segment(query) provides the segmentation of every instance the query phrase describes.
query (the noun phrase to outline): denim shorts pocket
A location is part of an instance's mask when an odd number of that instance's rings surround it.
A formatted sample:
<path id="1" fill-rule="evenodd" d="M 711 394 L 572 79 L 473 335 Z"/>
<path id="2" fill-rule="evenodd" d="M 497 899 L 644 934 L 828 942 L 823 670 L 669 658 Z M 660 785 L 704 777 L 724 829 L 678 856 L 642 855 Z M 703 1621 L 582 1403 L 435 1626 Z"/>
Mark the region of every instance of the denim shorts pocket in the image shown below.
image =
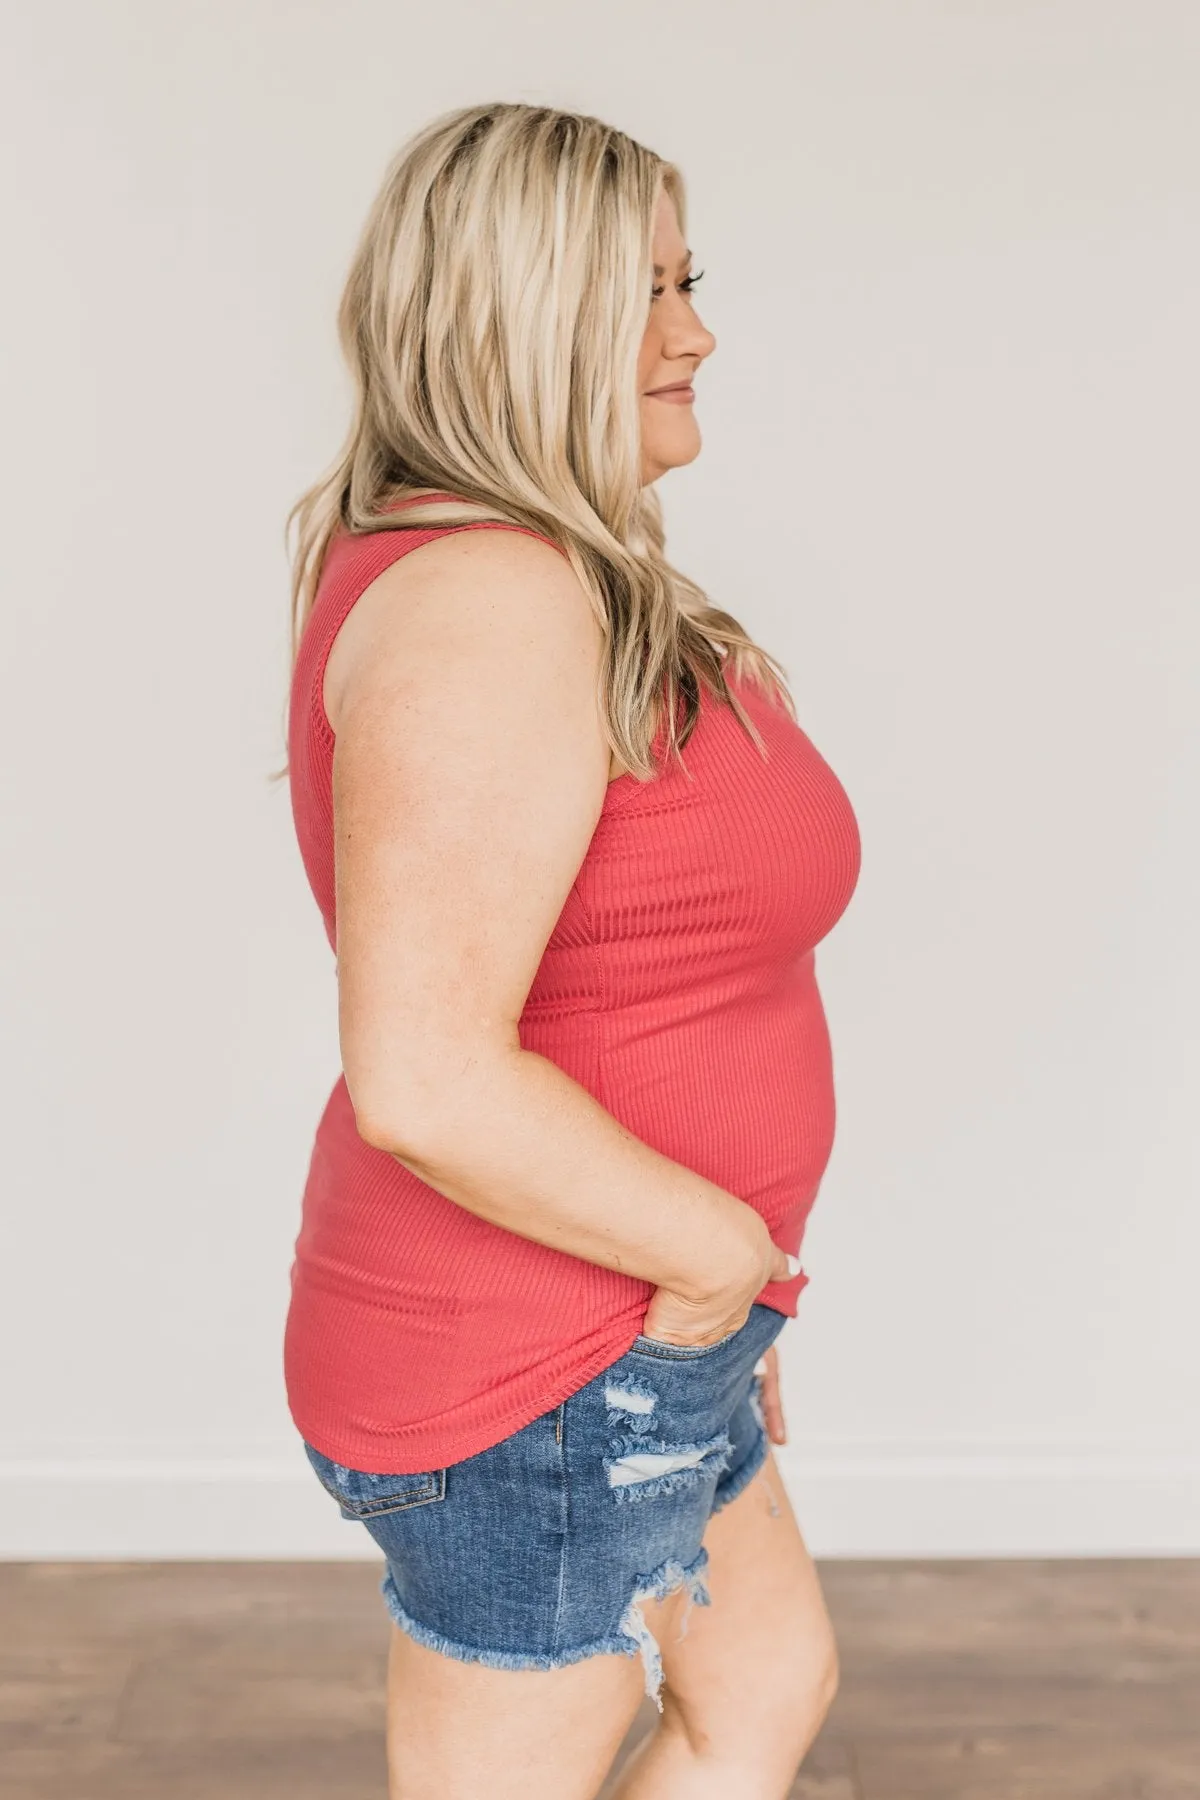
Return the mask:
<path id="1" fill-rule="evenodd" d="M 710 1344 L 702 1345 L 688 1345 L 676 1344 L 639 1334 L 631 1348 L 631 1354 L 657 1357 L 664 1360 L 683 1361 L 693 1361 L 703 1359 L 733 1342 L 744 1328 L 743 1326 Z"/>
<path id="2" fill-rule="evenodd" d="M 406 1474 L 379 1474 L 351 1469 L 332 1460 L 306 1442 L 304 1446 L 307 1457 L 322 1485 L 339 1504 L 344 1517 L 366 1520 L 444 1499 L 446 1490 L 446 1470 Z"/>

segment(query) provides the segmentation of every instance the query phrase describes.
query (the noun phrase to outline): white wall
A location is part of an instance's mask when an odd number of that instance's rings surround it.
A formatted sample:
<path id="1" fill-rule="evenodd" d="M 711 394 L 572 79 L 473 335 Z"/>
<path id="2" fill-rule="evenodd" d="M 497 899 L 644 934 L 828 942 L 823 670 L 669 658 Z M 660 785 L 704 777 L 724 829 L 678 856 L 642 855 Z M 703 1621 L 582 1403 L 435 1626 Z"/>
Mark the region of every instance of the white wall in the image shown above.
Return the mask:
<path id="1" fill-rule="evenodd" d="M 332 318 L 350 247 L 388 156 L 429 115 L 482 97 L 527 98 L 599 112 L 680 161 L 689 179 L 703 309 L 721 344 L 703 379 L 704 457 L 664 485 L 675 556 L 787 663 L 806 727 L 849 787 L 864 832 L 864 872 L 850 911 L 818 954 L 839 1078 L 839 1137 L 805 1249 L 812 1284 L 784 1341 L 792 1432 L 788 1474 L 813 1546 L 822 1553 L 1200 1551 L 1197 847 L 1196 476 L 1200 12 L 1189 0 L 827 0 L 806 4 L 454 0 L 410 8 L 372 0 L 70 1 L 5 11 L 6 211 L 3 639 L 6 701 L 3 1369 L 0 1551 L 9 1555 L 340 1554 L 364 1547 L 312 1484 L 283 1402 L 279 1342 L 308 1144 L 336 1066 L 334 972 L 277 786 L 287 648 L 283 514 L 340 443 L 346 406 Z"/>

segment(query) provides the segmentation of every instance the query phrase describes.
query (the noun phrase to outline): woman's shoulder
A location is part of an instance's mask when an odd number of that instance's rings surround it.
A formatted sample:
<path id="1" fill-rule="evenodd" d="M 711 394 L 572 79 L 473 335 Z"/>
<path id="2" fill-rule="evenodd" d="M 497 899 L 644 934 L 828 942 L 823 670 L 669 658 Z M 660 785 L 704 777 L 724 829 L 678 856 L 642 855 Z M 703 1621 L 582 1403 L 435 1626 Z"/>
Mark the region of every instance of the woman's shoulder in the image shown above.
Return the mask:
<path id="1" fill-rule="evenodd" d="M 523 529 L 489 524 L 454 527 L 419 527 L 357 534 L 339 554 L 330 576 L 342 586 L 341 616 L 330 618 L 332 638 L 324 673 L 324 707 L 334 731 L 342 697 L 366 667 L 380 680 L 388 667 L 425 665 L 432 671 L 444 657 L 498 671 L 521 646 L 540 661 L 600 655 L 603 634 L 590 601 L 566 558 L 545 538 Z"/>

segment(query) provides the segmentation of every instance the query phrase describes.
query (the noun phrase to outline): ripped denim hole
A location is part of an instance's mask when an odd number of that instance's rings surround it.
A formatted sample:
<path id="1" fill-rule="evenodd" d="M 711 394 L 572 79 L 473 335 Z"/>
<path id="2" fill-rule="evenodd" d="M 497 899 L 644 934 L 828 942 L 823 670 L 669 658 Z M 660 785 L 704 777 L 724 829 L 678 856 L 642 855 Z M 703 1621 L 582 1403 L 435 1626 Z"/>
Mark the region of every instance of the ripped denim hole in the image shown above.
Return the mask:
<path id="1" fill-rule="evenodd" d="M 609 1486 L 617 1500 L 640 1500 L 671 1492 L 720 1473 L 728 1464 L 732 1449 L 731 1440 L 726 1432 L 702 1444 L 646 1443 L 645 1439 L 635 1436 L 614 1440 L 614 1455 L 604 1460 Z"/>
<path id="2" fill-rule="evenodd" d="M 679 1635 L 684 1636 L 693 1603 L 708 1606 L 711 1601 L 704 1574 L 708 1561 L 707 1552 L 702 1548 L 696 1560 L 686 1568 L 676 1559 L 668 1560 L 650 1575 L 639 1579 L 620 1623 L 620 1631 L 637 1642 L 642 1656 L 646 1693 L 661 1714 L 663 1707 L 661 1693 L 663 1666 L 658 1642 L 646 1622 L 642 1608 L 645 1601 L 663 1599 L 682 1587 L 687 1591 Z"/>
<path id="3" fill-rule="evenodd" d="M 626 1383 L 619 1385 L 610 1385 L 605 1387 L 605 1402 L 612 1422 L 619 1422 L 625 1431 L 637 1434 L 648 1432 L 652 1424 L 652 1416 L 657 1403 L 657 1397 L 653 1392 L 633 1384 Z"/>

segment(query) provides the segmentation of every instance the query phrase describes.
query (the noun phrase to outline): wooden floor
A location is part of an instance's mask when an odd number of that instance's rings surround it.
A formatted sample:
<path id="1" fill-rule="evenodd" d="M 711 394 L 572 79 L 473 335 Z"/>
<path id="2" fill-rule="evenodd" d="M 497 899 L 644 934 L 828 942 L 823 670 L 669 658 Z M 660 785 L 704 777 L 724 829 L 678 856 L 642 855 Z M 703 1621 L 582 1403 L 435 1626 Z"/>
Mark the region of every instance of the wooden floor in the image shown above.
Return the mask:
<path id="1" fill-rule="evenodd" d="M 0 1564 L 0 1792 L 6 1800 L 385 1800 L 382 1722 L 387 1627 L 374 1563 Z M 805 1800 L 1200 1800 L 1200 1561 L 825 1563 L 821 1572 L 842 1651 L 842 1692 L 792 1794 Z M 629 1738 L 634 1741 L 654 1718 L 648 1707 Z"/>

